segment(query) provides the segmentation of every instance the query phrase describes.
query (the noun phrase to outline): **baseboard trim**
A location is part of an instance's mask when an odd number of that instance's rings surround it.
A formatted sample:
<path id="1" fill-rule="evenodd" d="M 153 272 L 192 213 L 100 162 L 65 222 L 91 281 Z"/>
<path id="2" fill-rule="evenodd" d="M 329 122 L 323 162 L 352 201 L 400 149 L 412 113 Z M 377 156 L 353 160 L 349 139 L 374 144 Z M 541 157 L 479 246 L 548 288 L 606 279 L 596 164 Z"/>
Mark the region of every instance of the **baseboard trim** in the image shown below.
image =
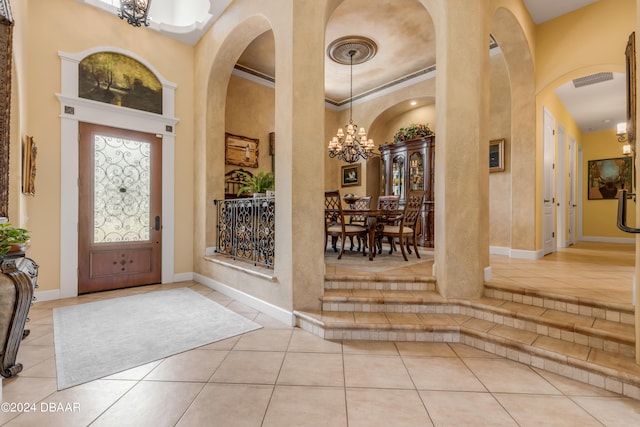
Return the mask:
<path id="1" fill-rule="evenodd" d="M 174 274 L 173 281 L 174 282 L 190 281 L 194 280 L 194 273 L 192 272 L 185 272 L 187 273 L 182 273 Z"/>
<path id="2" fill-rule="evenodd" d="M 490 254 L 495 255 L 501 255 L 508 256 L 511 258 L 524 259 L 535 260 L 541 258 L 543 255 L 541 250 L 535 251 L 527 250 L 523 250 L 513 249 L 508 247 L 494 246 L 490 246 L 489 249 Z"/>
<path id="3" fill-rule="evenodd" d="M 619 238 L 609 237 L 587 236 L 582 236 L 581 241 L 591 242 L 606 243 L 616 243 L 635 244 L 636 240 L 635 238 Z"/>
<path id="4" fill-rule="evenodd" d="M 295 326 L 295 317 L 292 312 L 281 308 L 224 284 L 205 276 L 195 273 L 193 280 L 194 280 L 221 293 L 270 316 L 290 326 Z"/>
<path id="5" fill-rule="evenodd" d="M 36 298 L 36 302 L 41 301 L 47 301 L 56 300 L 61 298 L 60 289 L 55 289 L 57 290 L 41 291 L 37 291 L 33 294 Z"/>

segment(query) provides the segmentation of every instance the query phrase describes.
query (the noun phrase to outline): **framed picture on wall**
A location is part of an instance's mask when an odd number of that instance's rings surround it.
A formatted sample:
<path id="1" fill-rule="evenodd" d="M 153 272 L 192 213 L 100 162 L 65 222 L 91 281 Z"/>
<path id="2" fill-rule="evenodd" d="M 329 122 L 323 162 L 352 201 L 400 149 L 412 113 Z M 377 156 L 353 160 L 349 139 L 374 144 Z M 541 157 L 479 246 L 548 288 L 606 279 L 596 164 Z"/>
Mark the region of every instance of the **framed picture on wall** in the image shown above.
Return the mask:
<path id="1" fill-rule="evenodd" d="M 625 51 L 626 63 L 626 87 L 627 133 L 629 144 L 634 145 L 636 138 L 636 65 L 635 42 L 635 32 L 632 32 L 629 37 Z"/>
<path id="2" fill-rule="evenodd" d="M 622 157 L 618 158 L 593 160 L 588 160 L 588 200 L 616 199 L 618 190 L 623 189 L 631 191 L 633 166 L 632 157 Z"/>
<path id="3" fill-rule="evenodd" d="M 494 140 L 490 141 L 489 150 L 489 171 L 492 172 L 504 171 L 504 138 L 499 140 Z"/>
<path id="4" fill-rule="evenodd" d="M 258 157 L 259 153 L 258 148 L 259 140 L 251 138 L 225 133 L 225 163 L 229 165 L 236 165 L 254 168 L 258 168 Z"/>
<path id="5" fill-rule="evenodd" d="M 355 186 L 360 185 L 361 177 L 361 163 L 357 163 L 359 164 L 342 166 L 341 169 L 341 179 L 342 187 Z"/>

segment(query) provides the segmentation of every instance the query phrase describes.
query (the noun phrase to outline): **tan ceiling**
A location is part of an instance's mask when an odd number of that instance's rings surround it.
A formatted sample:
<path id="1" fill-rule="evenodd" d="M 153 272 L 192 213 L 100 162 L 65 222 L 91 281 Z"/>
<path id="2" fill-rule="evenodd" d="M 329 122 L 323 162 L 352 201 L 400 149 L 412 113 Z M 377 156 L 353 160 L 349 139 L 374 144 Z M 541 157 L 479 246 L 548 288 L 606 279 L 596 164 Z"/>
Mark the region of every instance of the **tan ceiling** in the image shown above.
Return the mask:
<path id="1" fill-rule="evenodd" d="M 352 35 L 365 36 L 375 41 L 378 46 L 377 55 L 368 62 L 353 66 L 353 95 L 357 97 L 417 73 L 435 65 L 435 39 L 433 21 L 423 6 L 416 0 L 377 0 L 373 8 L 371 0 L 345 0 L 334 12 L 327 25 L 325 41 L 325 91 L 327 101 L 341 105 L 349 101 L 349 66 L 335 63 L 326 54 L 326 47 L 337 38 Z M 619 84 L 606 91 L 608 102 L 602 104 L 603 90 L 596 86 L 577 90 L 571 86 L 566 85 L 558 90 L 558 95 L 583 131 L 588 132 L 614 126 L 616 121 L 624 120 L 625 93 Z M 274 55 L 275 51 L 273 33 L 269 30 L 251 43 L 239 59 L 237 64 L 275 79 Z M 533 18 L 538 24 L 587 5 L 598 0 L 524 0 Z"/>
<path id="2" fill-rule="evenodd" d="M 353 96 L 364 93 L 425 69 L 435 64 L 435 35 L 433 23 L 425 8 L 416 0 L 378 0 L 375 8 L 371 8 L 371 0 L 346 0 L 335 10 L 328 23 L 325 40 L 325 50 L 332 41 L 344 36 L 356 35 L 370 38 L 379 46 L 376 56 L 366 63 L 353 66 Z M 272 31 L 268 31 L 251 43 L 238 61 L 240 65 L 271 77 L 275 77 L 274 53 L 275 49 Z M 349 99 L 349 84 L 350 66 L 335 63 L 326 56 L 325 69 L 325 92 L 327 100 L 342 104 Z"/>

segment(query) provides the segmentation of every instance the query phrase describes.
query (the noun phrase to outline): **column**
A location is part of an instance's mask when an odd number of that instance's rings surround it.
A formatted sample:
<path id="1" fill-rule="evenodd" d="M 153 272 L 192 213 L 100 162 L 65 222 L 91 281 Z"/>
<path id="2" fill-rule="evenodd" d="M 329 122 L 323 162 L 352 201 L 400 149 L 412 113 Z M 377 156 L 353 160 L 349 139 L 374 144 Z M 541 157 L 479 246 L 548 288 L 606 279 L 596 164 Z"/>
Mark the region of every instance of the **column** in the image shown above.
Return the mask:
<path id="1" fill-rule="evenodd" d="M 473 298 L 481 296 L 484 284 L 484 268 L 487 264 L 489 247 L 488 148 L 489 80 L 489 12 L 483 2 L 472 2 L 465 0 L 439 0 L 440 16 L 435 20 L 437 48 L 436 58 L 437 68 L 437 130 L 435 178 L 435 271 L 439 293 L 446 297 L 457 298 Z"/>

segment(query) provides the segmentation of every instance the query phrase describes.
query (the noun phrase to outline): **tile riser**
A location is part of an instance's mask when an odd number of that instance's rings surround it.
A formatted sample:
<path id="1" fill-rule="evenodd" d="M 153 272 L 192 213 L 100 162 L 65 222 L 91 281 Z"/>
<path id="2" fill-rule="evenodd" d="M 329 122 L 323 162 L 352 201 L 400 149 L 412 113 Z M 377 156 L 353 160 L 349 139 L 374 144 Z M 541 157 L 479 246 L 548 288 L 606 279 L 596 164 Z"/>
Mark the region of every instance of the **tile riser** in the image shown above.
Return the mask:
<path id="1" fill-rule="evenodd" d="M 485 297 L 544 308 L 606 320 L 631 325 L 635 324 L 634 314 L 632 310 L 626 310 L 616 309 L 609 307 L 601 307 L 575 301 L 568 301 L 547 296 L 526 295 L 521 293 L 489 288 L 485 288 L 484 293 Z"/>
<path id="2" fill-rule="evenodd" d="M 379 281 L 325 281 L 325 289 L 363 290 L 406 291 L 435 291 L 436 287 L 435 282 L 393 282 L 387 281 L 383 282 Z"/>

